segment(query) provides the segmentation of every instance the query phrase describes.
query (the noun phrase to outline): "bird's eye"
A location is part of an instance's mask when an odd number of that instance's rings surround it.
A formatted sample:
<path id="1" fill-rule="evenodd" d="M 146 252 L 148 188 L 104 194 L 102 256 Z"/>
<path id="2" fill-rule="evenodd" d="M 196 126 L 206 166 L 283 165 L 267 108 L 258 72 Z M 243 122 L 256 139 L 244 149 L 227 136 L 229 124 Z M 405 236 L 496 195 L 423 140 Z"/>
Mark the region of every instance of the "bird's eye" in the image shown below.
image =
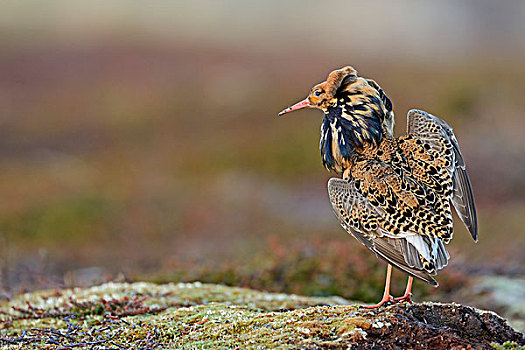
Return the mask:
<path id="1" fill-rule="evenodd" d="M 314 90 L 314 96 L 319 97 L 321 95 L 321 91 L 320 90 L 316 90 L 315 92 Z"/>

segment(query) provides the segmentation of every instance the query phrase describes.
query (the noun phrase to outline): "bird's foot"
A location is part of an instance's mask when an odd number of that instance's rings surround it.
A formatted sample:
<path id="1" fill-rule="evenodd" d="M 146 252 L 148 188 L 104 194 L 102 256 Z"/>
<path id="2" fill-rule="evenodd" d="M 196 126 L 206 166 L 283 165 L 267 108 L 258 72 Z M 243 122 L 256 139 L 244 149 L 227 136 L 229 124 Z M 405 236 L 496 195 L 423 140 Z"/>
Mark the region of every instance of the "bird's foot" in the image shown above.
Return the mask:
<path id="1" fill-rule="evenodd" d="M 383 298 L 379 303 L 372 305 L 368 305 L 362 307 L 369 309 L 378 308 L 384 305 L 385 304 L 393 304 L 402 302 L 406 302 L 410 304 L 412 304 L 413 303 L 411 299 L 412 293 L 409 293 L 402 296 L 403 297 L 394 298 L 390 295 L 387 296 L 383 296 Z"/>
<path id="2" fill-rule="evenodd" d="M 379 303 L 372 305 L 366 305 L 362 307 L 369 309 L 378 308 L 385 304 L 388 304 L 394 302 L 395 299 L 390 295 L 384 295 L 382 299 Z"/>
<path id="3" fill-rule="evenodd" d="M 395 298 L 393 298 L 392 302 L 395 303 L 402 302 L 406 302 L 410 304 L 412 304 L 412 300 L 411 299 L 412 293 L 407 293 L 401 297 Z"/>

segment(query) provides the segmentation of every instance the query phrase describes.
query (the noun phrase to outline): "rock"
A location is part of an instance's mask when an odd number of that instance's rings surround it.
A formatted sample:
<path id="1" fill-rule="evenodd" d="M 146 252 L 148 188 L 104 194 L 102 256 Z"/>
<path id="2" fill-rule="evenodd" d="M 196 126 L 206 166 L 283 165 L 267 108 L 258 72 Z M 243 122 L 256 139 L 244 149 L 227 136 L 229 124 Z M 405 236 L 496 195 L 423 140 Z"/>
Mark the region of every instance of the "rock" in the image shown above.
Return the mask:
<path id="1" fill-rule="evenodd" d="M 525 331 L 525 276 L 510 277 L 504 276 L 481 276 L 473 279 L 471 287 L 468 289 L 469 294 L 464 293 L 458 297 L 466 301 L 470 304 L 485 308 L 489 308 L 497 311 L 505 317 L 513 327 L 521 331 Z"/>
<path id="2" fill-rule="evenodd" d="M 117 348 L 169 349 L 220 348 L 238 348 L 365 349 L 464 349 L 517 348 L 525 345 L 523 335 L 512 328 L 496 314 L 457 304 L 425 303 L 409 305 L 399 304 L 372 310 L 365 309 L 355 304 L 340 305 L 348 302 L 340 298 L 319 298 L 262 292 L 253 290 L 194 282 L 158 285 L 147 283 L 109 283 L 89 288 L 41 292 L 22 295 L 9 302 L 0 304 L 0 345 L 2 349 Z"/>

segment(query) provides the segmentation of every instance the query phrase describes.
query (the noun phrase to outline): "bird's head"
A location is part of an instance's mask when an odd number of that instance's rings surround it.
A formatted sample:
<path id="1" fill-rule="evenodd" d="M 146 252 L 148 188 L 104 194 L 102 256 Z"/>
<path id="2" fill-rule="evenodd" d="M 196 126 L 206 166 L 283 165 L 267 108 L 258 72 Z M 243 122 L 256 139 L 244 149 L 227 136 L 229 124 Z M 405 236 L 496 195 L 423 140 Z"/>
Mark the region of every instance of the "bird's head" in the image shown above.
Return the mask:
<path id="1" fill-rule="evenodd" d="M 313 87 L 309 95 L 303 100 L 285 109 L 278 114 L 280 116 L 290 112 L 308 107 L 311 108 L 316 108 L 325 112 L 329 107 L 334 106 L 337 102 L 336 93 L 340 88 L 357 79 L 357 72 L 353 67 L 347 66 L 330 73 L 326 81 L 318 84 Z"/>
<path id="2" fill-rule="evenodd" d="M 279 116 L 290 112 L 308 107 L 323 110 L 323 120 L 321 126 L 321 136 L 320 145 L 323 162 L 326 168 L 338 172 L 342 171 L 353 154 L 361 152 L 368 146 L 377 147 L 384 137 L 393 135 L 394 116 L 391 102 L 379 85 L 373 80 L 357 76 L 357 71 L 349 65 L 330 73 L 326 81 L 314 86 L 307 98 L 280 112 Z"/>

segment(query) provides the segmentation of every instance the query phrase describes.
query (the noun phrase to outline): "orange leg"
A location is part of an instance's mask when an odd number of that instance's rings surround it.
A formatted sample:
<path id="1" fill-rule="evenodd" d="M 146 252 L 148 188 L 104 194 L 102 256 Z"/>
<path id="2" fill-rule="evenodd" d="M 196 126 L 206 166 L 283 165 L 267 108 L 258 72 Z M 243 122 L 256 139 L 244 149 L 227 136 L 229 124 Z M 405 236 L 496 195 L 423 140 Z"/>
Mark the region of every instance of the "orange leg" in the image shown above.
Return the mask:
<path id="1" fill-rule="evenodd" d="M 374 305 L 370 305 L 364 306 L 364 308 L 368 308 L 370 309 L 379 307 L 386 303 L 392 302 L 394 300 L 392 296 L 390 294 L 390 284 L 391 280 L 392 266 L 388 263 L 386 278 L 385 284 L 385 288 L 382 300 L 378 303 Z"/>
<path id="2" fill-rule="evenodd" d="M 396 298 L 393 299 L 394 302 L 405 302 L 412 303 L 412 300 L 410 299 L 412 295 L 411 291 L 412 287 L 413 277 L 411 276 L 409 276 L 405 293 L 402 297 Z"/>

